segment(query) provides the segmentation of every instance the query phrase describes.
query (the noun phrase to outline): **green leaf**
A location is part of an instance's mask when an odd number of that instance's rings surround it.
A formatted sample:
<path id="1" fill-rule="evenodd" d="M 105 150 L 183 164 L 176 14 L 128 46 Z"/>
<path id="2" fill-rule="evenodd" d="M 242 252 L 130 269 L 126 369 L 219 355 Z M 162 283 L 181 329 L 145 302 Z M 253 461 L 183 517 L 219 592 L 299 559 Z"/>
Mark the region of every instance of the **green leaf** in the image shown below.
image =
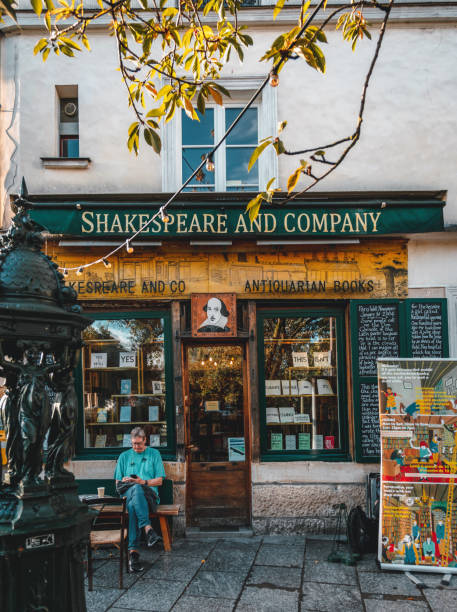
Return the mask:
<path id="1" fill-rule="evenodd" d="M 205 104 L 205 99 L 203 94 L 202 91 L 200 91 L 197 97 L 197 108 L 200 114 L 204 114 L 205 112 L 206 105 Z"/>
<path id="2" fill-rule="evenodd" d="M 288 193 L 289 193 L 293 190 L 297 183 L 304 167 L 300 166 L 290 175 L 287 181 L 287 185 Z"/>
<path id="3" fill-rule="evenodd" d="M 67 46 L 79 51 L 81 51 L 81 47 L 76 43 L 72 40 L 68 38 L 64 37 L 60 37 L 60 41 L 64 43 Z"/>
<path id="4" fill-rule="evenodd" d="M 72 49 L 65 45 L 60 45 L 60 49 L 64 55 L 68 56 L 69 57 L 74 57 L 74 53 Z"/>
<path id="5" fill-rule="evenodd" d="M 326 64 L 325 57 L 322 51 L 318 46 L 319 45 L 311 44 L 310 47 L 317 65 L 319 71 L 323 73 L 325 73 L 326 68 Z"/>
<path id="6" fill-rule="evenodd" d="M 224 87 L 218 83 L 211 83 L 211 86 L 221 92 L 225 96 L 230 98 L 231 96 L 230 92 Z"/>
<path id="7" fill-rule="evenodd" d="M 278 138 L 276 138 L 273 142 L 273 146 L 275 149 L 276 153 L 278 156 L 284 153 L 285 152 L 285 148 L 283 142 Z"/>
<path id="8" fill-rule="evenodd" d="M 48 42 L 46 38 L 43 38 L 39 40 L 35 46 L 33 52 L 35 56 L 38 53 L 47 46 Z"/>
<path id="9" fill-rule="evenodd" d="M 263 197 L 263 195 L 259 194 L 249 202 L 248 203 L 246 207 L 246 212 L 248 212 L 249 218 L 252 223 L 255 220 L 259 213 Z"/>
<path id="10" fill-rule="evenodd" d="M 154 129 L 148 128 L 144 128 L 144 138 L 147 144 L 152 147 L 157 154 L 160 154 L 161 150 L 161 141 L 160 137 Z"/>
<path id="11" fill-rule="evenodd" d="M 41 0 L 30 0 L 31 2 L 32 7 L 35 13 L 39 16 L 41 15 L 43 9 L 42 2 Z"/>
<path id="12" fill-rule="evenodd" d="M 260 144 L 253 152 L 249 161 L 248 166 L 248 171 L 250 171 L 260 155 L 269 144 L 271 144 L 271 140 L 270 139 Z"/>
<path id="13" fill-rule="evenodd" d="M 275 181 L 276 177 L 271 178 L 268 182 L 266 187 L 266 191 L 269 191 L 270 188 L 274 181 Z"/>
<path id="14" fill-rule="evenodd" d="M 278 15 L 281 11 L 285 3 L 285 0 L 277 0 L 273 13 L 273 19 L 275 20 Z"/>
<path id="15" fill-rule="evenodd" d="M 316 26 L 311 26 L 306 29 L 307 36 L 309 32 L 309 39 L 313 38 L 319 40 L 320 42 L 327 43 L 327 38 L 324 32 L 320 30 L 320 28 Z"/>
<path id="16" fill-rule="evenodd" d="M 44 49 L 42 56 L 43 62 L 46 61 L 46 60 L 49 55 L 50 51 L 50 47 L 48 47 Z"/>
<path id="17" fill-rule="evenodd" d="M 248 214 L 249 214 L 249 218 L 252 223 L 257 217 L 259 213 L 262 201 L 263 200 L 259 200 L 255 205 L 251 207 Z"/>

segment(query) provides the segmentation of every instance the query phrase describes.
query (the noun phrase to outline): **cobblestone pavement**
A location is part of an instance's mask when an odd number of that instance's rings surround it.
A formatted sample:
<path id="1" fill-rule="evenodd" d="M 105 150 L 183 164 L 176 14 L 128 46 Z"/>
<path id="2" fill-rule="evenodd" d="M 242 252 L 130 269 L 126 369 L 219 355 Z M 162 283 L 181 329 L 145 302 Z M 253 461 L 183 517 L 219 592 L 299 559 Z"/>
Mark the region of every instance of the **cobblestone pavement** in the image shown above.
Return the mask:
<path id="1" fill-rule="evenodd" d="M 86 595 L 88 612 L 154 611 L 159 612 L 230 612 L 302 612 L 307 611 L 330 612 L 410 612 L 422 610 L 437 612 L 457 610 L 457 576 L 453 577 L 450 587 L 440 586 L 441 576 L 436 574 L 419 574 L 429 588 L 420 590 L 403 573 L 379 571 L 373 555 L 367 555 L 354 567 L 326 562 L 331 546 L 331 541 L 306 538 L 302 536 L 261 536 L 257 537 L 197 541 L 183 539 L 175 540 L 171 554 L 156 549 L 142 551 L 143 573 L 124 575 L 126 588 L 118 590 L 118 560 L 111 558 L 108 551 L 97 551 L 94 576 L 94 590 Z"/>

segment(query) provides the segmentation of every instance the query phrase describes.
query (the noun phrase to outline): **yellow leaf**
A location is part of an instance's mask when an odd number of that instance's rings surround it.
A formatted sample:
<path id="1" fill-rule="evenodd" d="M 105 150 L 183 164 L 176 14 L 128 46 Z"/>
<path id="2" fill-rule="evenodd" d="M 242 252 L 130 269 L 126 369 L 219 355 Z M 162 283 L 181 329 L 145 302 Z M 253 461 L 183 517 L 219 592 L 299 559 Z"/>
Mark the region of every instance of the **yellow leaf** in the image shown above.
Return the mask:
<path id="1" fill-rule="evenodd" d="M 293 174 L 290 175 L 287 181 L 287 185 L 288 193 L 289 193 L 293 190 L 296 185 L 298 181 L 303 168 L 301 165 L 300 167 L 295 170 Z"/>
<path id="2" fill-rule="evenodd" d="M 216 103 L 217 104 L 221 106 L 223 105 L 223 100 L 221 94 L 215 89 L 209 86 L 208 87 L 208 88 L 213 98 Z"/>

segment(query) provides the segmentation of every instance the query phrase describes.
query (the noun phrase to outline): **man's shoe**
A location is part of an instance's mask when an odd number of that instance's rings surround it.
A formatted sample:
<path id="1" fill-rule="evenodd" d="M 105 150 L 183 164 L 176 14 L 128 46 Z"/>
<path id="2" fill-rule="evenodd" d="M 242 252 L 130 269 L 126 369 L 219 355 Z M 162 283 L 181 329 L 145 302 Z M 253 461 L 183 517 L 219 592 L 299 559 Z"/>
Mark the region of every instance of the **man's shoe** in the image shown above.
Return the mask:
<path id="1" fill-rule="evenodd" d="M 144 569 L 140 561 L 139 553 L 135 551 L 133 551 L 129 553 L 129 572 L 140 572 Z"/>
<path id="2" fill-rule="evenodd" d="M 146 542 L 148 547 L 152 547 L 163 538 L 159 537 L 154 530 L 155 529 L 151 529 L 147 532 L 146 537 Z"/>

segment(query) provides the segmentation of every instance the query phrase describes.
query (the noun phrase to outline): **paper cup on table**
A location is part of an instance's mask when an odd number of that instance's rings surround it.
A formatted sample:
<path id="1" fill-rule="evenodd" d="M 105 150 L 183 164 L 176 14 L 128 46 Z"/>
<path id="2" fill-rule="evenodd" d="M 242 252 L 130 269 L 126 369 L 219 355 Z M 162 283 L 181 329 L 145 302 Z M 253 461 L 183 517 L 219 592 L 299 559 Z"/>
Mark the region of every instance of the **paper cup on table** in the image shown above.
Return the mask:
<path id="1" fill-rule="evenodd" d="M 101 498 L 103 498 L 105 494 L 105 489 L 104 487 L 101 487 L 97 488 L 98 497 Z"/>

